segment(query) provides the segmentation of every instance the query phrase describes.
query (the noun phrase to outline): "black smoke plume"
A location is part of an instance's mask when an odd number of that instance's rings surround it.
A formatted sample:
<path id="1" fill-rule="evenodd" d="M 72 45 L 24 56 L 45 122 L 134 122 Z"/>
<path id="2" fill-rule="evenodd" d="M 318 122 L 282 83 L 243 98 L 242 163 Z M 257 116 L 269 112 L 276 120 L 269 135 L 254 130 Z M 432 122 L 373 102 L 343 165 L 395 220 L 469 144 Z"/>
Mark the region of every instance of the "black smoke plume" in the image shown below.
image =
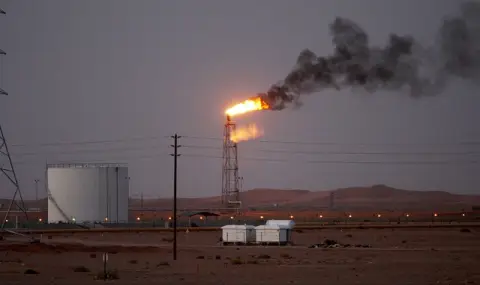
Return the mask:
<path id="1" fill-rule="evenodd" d="M 374 92 L 378 90 L 399 90 L 406 89 L 412 97 L 435 95 L 441 92 L 449 78 L 456 77 L 471 80 L 480 80 L 480 3 L 472 2 L 467 2 L 462 5 L 458 16 L 445 18 L 438 32 L 435 46 L 424 48 L 410 36 L 401 36 L 392 34 L 384 47 L 378 47 L 370 46 L 368 36 L 364 30 L 354 22 L 344 18 L 336 18 L 330 25 L 330 29 L 334 50 L 331 55 L 319 56 L 307 49 L 303 50 L 298 57 L 296 65 L 283 81 L 274 85 L 265 93 L 257 94 L 274 110 L 282 110 L 290 103 L 298 103 L 301 95 L 317 92 L 326 88 L 334 88 L 338 90 L 344 88 L 361 87 L 370 92 Z"/>

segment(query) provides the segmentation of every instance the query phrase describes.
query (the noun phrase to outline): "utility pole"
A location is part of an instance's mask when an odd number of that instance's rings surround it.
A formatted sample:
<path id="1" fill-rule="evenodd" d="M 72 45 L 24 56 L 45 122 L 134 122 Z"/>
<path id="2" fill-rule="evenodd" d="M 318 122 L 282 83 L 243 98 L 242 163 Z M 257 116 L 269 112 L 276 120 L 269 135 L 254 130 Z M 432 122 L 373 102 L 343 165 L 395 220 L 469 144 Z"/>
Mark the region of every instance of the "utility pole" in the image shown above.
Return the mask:
<path id="1" fill-rule="evenodd" d="M 33 180 L 35 181 L 35 198 L 38 203 L 38 183 L 40 180 L 38 179 Z"/>
<path id="2" fill-rule="evenodd" d="M 178 139 L 182 137 L 175 134 L 175 135 L 171 137 L 174 139 L 174 144 L 170 146 L 174 148 L 174 153 L 169 155 L 174 156 L 174 171 L 173 202 L 173 228 L 174 233 L 173 252 L 173 259 L 176 260 L 177 258 L 177 158 L 181 155 L 179 154 L 178 153 L 178 148 L 181 147 L 178 143 Z"/>
<path id="3" fill-rule="evenodd" d="M 118 225 L 119 219 L 118 221 L 119 209 L 119 195 L 119 167 L 117 167 L 115 168 L 116 176 L 116 222 Z"/>
<path id="4" fill-rule="evenodd" d="M 128 191 L 129 195 L 128 202 L 128 207 L 130 208 L 132 205 L 132 199 L 130 193 L 131 193 L 130 186 L 130 177 L 125 177 L 126 181 L 127 179 L 128 187 Z"/>

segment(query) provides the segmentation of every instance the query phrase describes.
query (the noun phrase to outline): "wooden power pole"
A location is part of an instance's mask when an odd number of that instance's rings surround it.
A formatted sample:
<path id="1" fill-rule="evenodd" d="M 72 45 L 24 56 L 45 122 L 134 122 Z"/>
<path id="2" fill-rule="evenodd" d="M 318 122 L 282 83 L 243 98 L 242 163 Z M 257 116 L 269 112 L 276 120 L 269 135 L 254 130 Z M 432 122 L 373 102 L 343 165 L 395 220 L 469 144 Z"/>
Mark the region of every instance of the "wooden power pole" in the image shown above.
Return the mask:
<path id="1" fill-rule="evenodd" d="M 177 158 L 181 155 L 179 154 L 178 153 L 178 148 L 181 147 L 178 143 L 178 139 L 182 137 L 175 134 L 175 135 L 171 137 L 174 139 L 174 144 L 170 146 L 174 148 L 174 153 L 169 155 L 174 156 L 174 163 L 173 194 L 173 230 L 174 234 L 173 249 L 173 260 L 177 260 Z"/>

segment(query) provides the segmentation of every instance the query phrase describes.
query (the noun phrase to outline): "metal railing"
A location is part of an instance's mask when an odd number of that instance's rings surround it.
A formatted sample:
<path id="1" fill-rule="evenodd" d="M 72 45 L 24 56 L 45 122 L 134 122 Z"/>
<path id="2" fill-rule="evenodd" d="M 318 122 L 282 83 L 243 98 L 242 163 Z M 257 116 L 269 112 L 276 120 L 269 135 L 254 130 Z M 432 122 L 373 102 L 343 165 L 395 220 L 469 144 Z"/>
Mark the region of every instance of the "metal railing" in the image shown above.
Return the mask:
<path id="1" fill-rule="evenodd" d="M 64 218 L 66 222 L 70 220 L 69 216 L 63 211 L 54 198 L 49 189 L 47 189 L 48 200 L 54 205 L 61 214 L 63 218 Z"/>

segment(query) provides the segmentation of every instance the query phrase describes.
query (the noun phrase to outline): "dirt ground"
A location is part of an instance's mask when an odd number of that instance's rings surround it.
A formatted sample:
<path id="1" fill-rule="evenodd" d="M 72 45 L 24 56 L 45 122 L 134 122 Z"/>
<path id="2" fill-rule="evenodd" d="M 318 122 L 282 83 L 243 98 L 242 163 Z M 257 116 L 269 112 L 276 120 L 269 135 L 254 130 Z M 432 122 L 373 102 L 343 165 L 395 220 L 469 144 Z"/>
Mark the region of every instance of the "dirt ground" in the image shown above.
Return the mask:
<path id="1" fill-rule="evenodd" d="M 334 229 L 297 231 L 293 233 L 294 246 L 279 247 L 233 246 L 219 246 L 220 232 L 178 232 L 178 260 L 172 261 L 172 233 L 107 233 L 41 236 L 42 244 L 20 244 L 12 238 L 0 242 L 0 284 L 96 284 L 105 281 L 96 279 L 98 274 L 102 278 L 103 267 L 102 254 L 109 251 L 107 267 L 118 279 L 106 282 L 117 284 L 300 284 L 472 284 L 480 284 L 480 228 L 459 229 L 369 229 L 347 230 Z M 326 239 L 335 240 L 340 244 L 349 244 L 349 247 L 321 248 L 308 248 L 311 244 L 322 243 Z M 24 274 L 32 269 L 38 274 Z"/>

